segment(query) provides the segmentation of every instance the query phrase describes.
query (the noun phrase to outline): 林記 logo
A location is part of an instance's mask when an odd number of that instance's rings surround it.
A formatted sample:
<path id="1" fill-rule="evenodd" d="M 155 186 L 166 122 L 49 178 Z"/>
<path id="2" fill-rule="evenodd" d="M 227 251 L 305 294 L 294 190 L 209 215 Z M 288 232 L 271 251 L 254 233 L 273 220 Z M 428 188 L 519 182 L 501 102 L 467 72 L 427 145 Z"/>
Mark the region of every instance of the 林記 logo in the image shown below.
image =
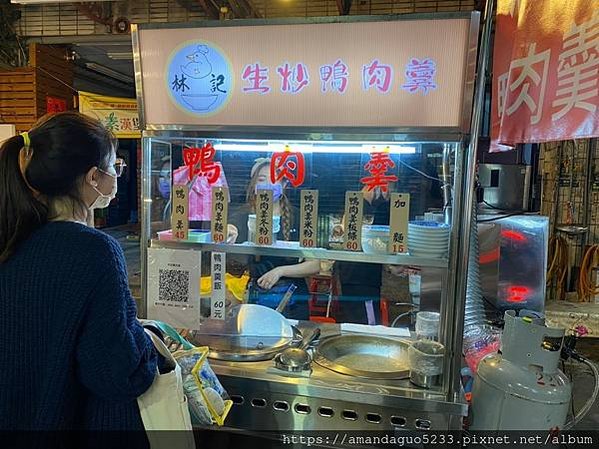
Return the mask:
<path id="1" fill-rule="evenodd" d="M 219 111 L 226 104 L 233 92 L 233 76 L 229 62 L 223 52 L 215 46 L 205 41 L 198 41 L 182 46 L 174 52 L 167 69 L 167 87 L 173 100 L 186 111 L 198 115 L 209 115 Z"/>

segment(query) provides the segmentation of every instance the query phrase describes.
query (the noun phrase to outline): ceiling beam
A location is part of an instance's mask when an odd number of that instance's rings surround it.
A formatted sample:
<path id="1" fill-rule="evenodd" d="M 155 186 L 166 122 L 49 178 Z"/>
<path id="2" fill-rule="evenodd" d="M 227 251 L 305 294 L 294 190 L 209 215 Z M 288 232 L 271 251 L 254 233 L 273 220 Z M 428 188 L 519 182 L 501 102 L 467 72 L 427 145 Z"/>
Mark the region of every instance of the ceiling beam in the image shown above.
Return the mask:
<path id="1" fill-rule="evenodd" d="M 246 12 L 246 17 L 255 18 L 263 18 L 262 14 L 254 7 L 251 1 L 252 0 L 229 0 L 230 2 L 233 1 L 239 4 Z"/>
<path id="2" fill-rule="evenodd" d="M 228 5 L 232 11 L 235 18 L 243 18 L 247 17 L 247 13 L 236 0 L 229 0 L 227 1 Z"/>
<path id="3" fill-rule="evenodd" d="M 128 34 L 102 34 L 98 33 L 93 35 L 87 35 L 51 36 L 27 37 L 27 43 L 37 43 L 53 45 L 68 44 L 75 44 L 101 46 L 119 46 L 126 45 L 131 46 L 131 36 Z"/>
<path id="4" fill-rule="evenodd" d="M 199 3 L 202 8 L 208 17 L 212 19 L 219 19 L 220 15 L 220 13 L 219 9 L 215 7 L 213 3 L 209 0 L 198 0 Z"/>

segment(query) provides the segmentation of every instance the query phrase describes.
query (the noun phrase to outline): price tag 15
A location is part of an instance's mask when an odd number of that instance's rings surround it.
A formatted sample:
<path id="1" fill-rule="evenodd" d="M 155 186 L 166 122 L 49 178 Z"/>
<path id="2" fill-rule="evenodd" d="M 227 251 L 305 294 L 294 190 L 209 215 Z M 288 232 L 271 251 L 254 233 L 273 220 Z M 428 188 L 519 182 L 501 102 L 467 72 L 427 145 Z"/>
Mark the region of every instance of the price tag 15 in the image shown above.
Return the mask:
<path id="1" fill-rule="evenodd" d="M 344 225 L 345 229 L 344 236 L 345 234 L 344 249 L 350 251 L 362 251 L 361 238 L 363 219 L 363 196 L 362 192 L 348 191 L 346 192 L 345 207 L 345 221 Z"/>
<path id="2" fill-rule="evenodd" d="M 300 246 L 310 248 L 316 247 L 317 226 L 318 220 L 318 190 L 301 190 L 300 225 Z"/>
<path id="3" fill-rule="evenodd" d="M 272 190 L 264 189 L 265 190 L 259 189 L 257 192 L 255 234 L 255 243 L 259 245 L 272 245 L 273 241 L 273 194 Z"/>
<path id="4" fill-rule="evenodd" d="M 210 318 L 220 320 L 224 320 L 226 315 L 226 284 L 225 280 L 226 270 L 226 254 L 219 252 L 212 252 L 211 255 L 212 290 L 211 295 L 211 305 Z"/>
<path id="5" fill-rule="evenodd" d="M 172 202 L 171 223 L 172 233 L 173 239 L 180 240 L 188 240 L 189 222 L 189 204 L 188 197 L 189 191 L 187 185 L 174 185 L 173 188 Z"/>
<path id="6" fill-rule="evenodd" d="M 227 238 L 228 210 L 228 203 L 229 193 L 227 188 L 223 187 L 212 187 L 212 212 L 211 229 L 212 241 L 215 243 L 224 243 Z"/>
<path id="7" fill-rule="evenodd" d="M 407 253 L 408 249 L 407 246 L 408 230 L 410 195 L 406 193 L 391 193 L 390 216 L 390 235 L 388 247 L 388 252 L 394 254 Z"/>

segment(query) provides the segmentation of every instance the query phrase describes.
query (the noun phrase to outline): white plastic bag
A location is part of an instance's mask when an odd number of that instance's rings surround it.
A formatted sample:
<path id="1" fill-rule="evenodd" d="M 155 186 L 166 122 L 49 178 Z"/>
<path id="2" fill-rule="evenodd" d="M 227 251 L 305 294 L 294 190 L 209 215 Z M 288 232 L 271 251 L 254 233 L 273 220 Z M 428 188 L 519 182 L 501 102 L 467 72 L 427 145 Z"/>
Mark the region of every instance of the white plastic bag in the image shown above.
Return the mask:
<path id="1" fill-rule="evenodd" d="M 195 443 L 192 430 L 191 420 L 186 397 L 184 393 L 181 368 L 161 340 L 153 333 L 146 330 L 158 352 L 175 368 L 170 372 L 163 374 L 157 373 L 153 383 L 149 389 L 137 399 L 142 420 L 152 449 L 195 449 Z M 179 431 L 177 432 L 161 432 L 159 431 Z"/>

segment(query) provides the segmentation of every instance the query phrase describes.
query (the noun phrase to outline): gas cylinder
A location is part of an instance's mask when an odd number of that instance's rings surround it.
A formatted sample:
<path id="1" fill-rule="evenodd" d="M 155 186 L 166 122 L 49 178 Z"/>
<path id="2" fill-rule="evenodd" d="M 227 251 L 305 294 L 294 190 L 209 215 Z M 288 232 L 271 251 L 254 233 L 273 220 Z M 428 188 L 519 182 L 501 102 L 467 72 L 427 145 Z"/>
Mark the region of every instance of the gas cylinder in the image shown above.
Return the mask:
<path id="1" fill-rule="evenodd" d="M 518 317 L 515 311 L 506 311 L 505 316 L 505 324 L 500 353 L 487 356 L 479 364 L 472 391 L 471 430 L 528 430 L 536 431 L 551 430 L 563 427 L 567 418 L 572 390 L 569 380 L 558 368 L 565 331 L 561 329 L 547 327 L 543 318 L 522 311 Z"/>

